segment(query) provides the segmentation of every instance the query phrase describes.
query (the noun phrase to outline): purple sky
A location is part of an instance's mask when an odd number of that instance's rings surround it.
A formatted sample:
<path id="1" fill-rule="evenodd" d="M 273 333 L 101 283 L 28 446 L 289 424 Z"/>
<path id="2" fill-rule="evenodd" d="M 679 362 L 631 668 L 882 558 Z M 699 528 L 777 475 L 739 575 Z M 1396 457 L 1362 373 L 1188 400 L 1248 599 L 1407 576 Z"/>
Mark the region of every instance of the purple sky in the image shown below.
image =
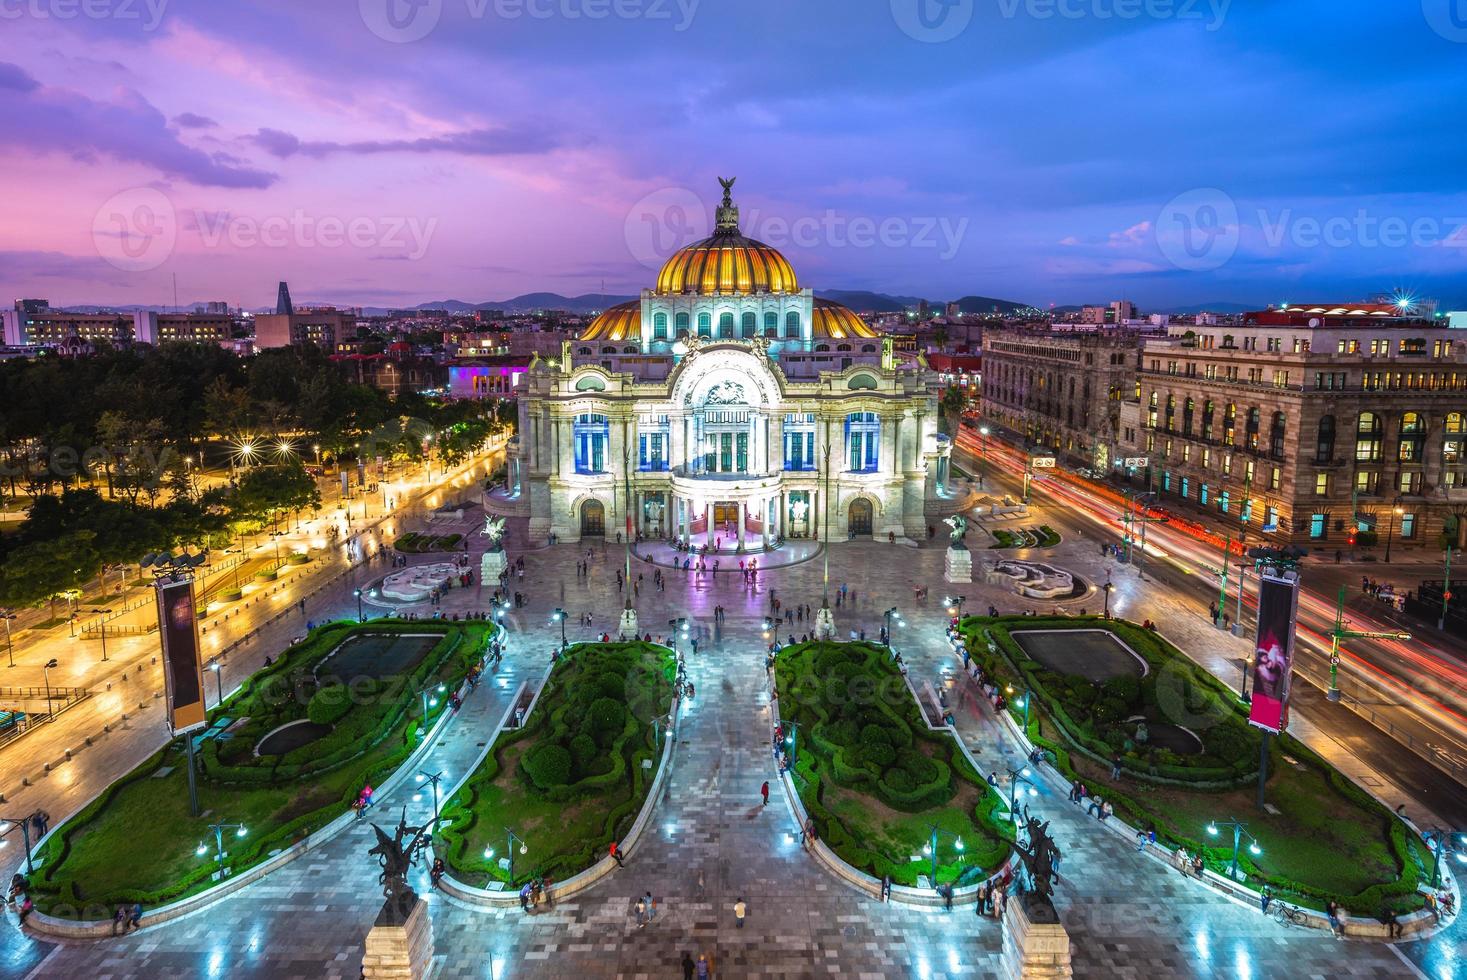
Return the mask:
<path id="1" fill-rule="evenodd" d="M 1255 303 L 1357 299 L 1396 288 L 1467 304 L 1467 172 L 1458 153 L 1467 104 L 1467 14 L 1459 0 L 511 0 L 17 0 L 0 6 L 0 111 L 6 218 L 0 225 L 0 285 L 10 294 L 58 303 L 171 303 L 175 274 L 180 300 L 270 305 L 280 278 L 298 300 L 396 306 L 441 299 L 494 300 L 533 290 L 633 292 L 651 283 L 661 256 L 709 227 L 720 176 L 736 175 L 745 232 L 783 249 L 806 285 L 951 299 L 973 293 L 1048 305 L 1130 298 L 1150 309 L 1217 301 Z"/>

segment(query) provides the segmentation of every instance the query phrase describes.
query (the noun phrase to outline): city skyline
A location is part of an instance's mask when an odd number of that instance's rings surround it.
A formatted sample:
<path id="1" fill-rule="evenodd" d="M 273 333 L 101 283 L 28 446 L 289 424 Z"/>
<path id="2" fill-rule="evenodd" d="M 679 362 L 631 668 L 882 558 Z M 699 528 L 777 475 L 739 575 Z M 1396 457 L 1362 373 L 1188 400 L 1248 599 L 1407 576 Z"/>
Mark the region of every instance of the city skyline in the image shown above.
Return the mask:
<path id="1" fill-rule="evenodd" d="M 303 301 L 396 307 L 449 299 L 482 302 L 534 291 L 631 294 L 673 249 L 708 232 L 720 175 L 737 175 L 746 233 L 786 251 L 817 290 L 866 290 L 943 300 L 977 293 L 1047 307 L 1130 298 L 1144 309 L 1351 299 L 1400 290 L 1457 308 L 1467 202 L 1448 152 L 1467 37 L 1433 0 L 1386 9 L 1350 2 L 1317 19 L 1317 4 L 1050 4 L 1034 0 L 925 7 L 899 0 L 856 11 L 693 2 L 427 3 L 394 11 L 369 0 L 339 8 L 99 3 L 74 16 L 37 2 L 6 19 L 13 42 L 0 67 L 0 117 L 17 137 L 1 152 L 18 194 L 0 241 L 0 289 L 61 304 L 172 305 L 214 299 L 255 309 L 287 278 Z M 1369 44 L 1370 70 L 1343 54 Z"/>

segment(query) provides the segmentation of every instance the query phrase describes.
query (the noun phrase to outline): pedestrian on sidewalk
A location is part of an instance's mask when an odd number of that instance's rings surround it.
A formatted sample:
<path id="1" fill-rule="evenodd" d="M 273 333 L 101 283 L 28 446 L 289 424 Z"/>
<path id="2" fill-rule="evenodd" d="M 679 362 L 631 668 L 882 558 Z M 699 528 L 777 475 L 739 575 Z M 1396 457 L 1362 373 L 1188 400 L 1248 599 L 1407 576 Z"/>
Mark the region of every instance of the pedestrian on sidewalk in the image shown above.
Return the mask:
<path id="1" fill-rule="evenodd" d="M 613 858 L 617 863 L 619 867 L 624 867 L 624 862 L 619 848 L 617 842 L 613 840 L 610 845 L 609 850 L 609 856 Z"/>
<path id="2" fill-rule="evenodd" d="M 648 921 L 647 908 L 645 899 L 639 899 L 635 906 L 635 914 L 639 929 L 644 928 Z"/>
<path id="3" fill-rule="evenodd" d="M 747 912 L 747 907 L 744 899 L 741 895 L 737 900 L 733 908 L 734 915 L 736 922 L 736 927 L 742 929 Z"/>
<path id="4" fill-rule="evenodd" d="M 696 967 L 696 963 L 688 952 L 684 951 L 682 958 L 681 964 L 683 976 L 683 980 L 693 980 Z"/>
<path id="5" fill-rule="evenodd" d="M 700 954 L 696 966 L 696 977 L 700 980 L 707 980 L 710 975 L 710 965 L 706 954 Z"/>
<path id="6" fill-rule="evenodd" d="M 1269 906 L 1273 896 L 1271 888 L 1265 884 L 1260 891 L 1260 907 L 1262 915 L 1267 915 Z"/>
<path id="7" fill-rule="evenodd" d="M 769 796 L 769 784 L 767 780 L 762 783 L 761 789 L 762 805 L 767 807 Z"/>
<path id="8" fill-rule="evenodd" d="M 655 917 L 655 900 L 650 890 L 645 893 L 643 898 L 646 908 L 646 920 L 650 923 Z"/>

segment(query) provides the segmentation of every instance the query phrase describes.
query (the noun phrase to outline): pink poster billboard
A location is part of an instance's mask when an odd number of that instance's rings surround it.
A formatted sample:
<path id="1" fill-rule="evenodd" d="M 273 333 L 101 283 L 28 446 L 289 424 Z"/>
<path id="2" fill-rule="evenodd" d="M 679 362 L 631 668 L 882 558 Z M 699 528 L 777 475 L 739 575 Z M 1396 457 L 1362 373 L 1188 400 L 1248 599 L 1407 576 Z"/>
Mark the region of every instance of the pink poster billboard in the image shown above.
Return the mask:
<path id="1" fill-rule="evenodd" d="M 1253 665 L 1254 682 L 1249 720 L 1250 724 L 1277 734 L 1287 727 L 1287 706 L 1294 652 L 1298 594 L 1298 577 L 1284 578 L 1272 572 L 1264 572 L 1260 582 L 1255 654 Z"/>

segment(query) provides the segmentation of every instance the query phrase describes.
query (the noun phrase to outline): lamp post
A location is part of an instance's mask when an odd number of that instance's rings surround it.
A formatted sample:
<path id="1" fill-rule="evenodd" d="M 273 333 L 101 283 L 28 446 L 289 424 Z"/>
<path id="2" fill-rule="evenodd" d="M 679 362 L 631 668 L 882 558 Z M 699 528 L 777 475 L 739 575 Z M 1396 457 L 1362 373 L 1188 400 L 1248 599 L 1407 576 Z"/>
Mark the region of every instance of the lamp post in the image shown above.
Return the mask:
<path id="1" fill-rule="evenodd" d="M 1397 516 L 1404 514 L 1404 510 L 1399 504 L 1401 499 L 1397 498 L 1395 504 L 1391 509 L 1384 559 L 1385 564 L 1390 562 L 1392 539 L 1397 517 Z"/>
<path id="2" fill-rule="evenodd" d="M 1228 874 L 1230 878 L 1236 879 L 1238 870 L 1238 858 L 1242 837 L 1247 836 L 1251 842 L 1249 848 L 1250 853 L 1256 856 L 1261 854 L 1261 849 L 1256 838 L 1246 830 L 1246 826 L 1242 823 L 1235 820 L 1214 821 L 1208 825 L 1206 829 L 1209 835 L 1216 837 L 1220 832 L 1219 827 L 1231 827 L 1234 835 L 1233 850 Z"/>
<path id="3" fill-rule="evenodd" d="M 54 706 L 49 685 L 49 670 L 58 667 L 58 660 L 52 657 L 43 667 L 43 682 L 45 686 L 48 712 L 48 720 L 54 720 Z"/>
<path id="4" fill-rule="evenodd" d="M 1452 553 L 1452 547 L 1449 543 L 1445 551 L 1445 570 L 1443 588 L 1443 595 L 1441 611 L 1438 622 L 1438 630 L 1445 630 L 1445 620 L 1448 610 L 1448 605 L 1452 596 L 1450 576 Z"/>
<path id="5" fill-rule="evenodd" d="M 223 864 L 225 853 L 223 849 L 223 830 L 228 829 L 235 829 L 235 837 L 244 837 L 247 833 L 247 829 L 243 824 L 222 822 L 210 824 L 208 829 L 214 833 L 216 845 L 215 861 L 219 868 L 217 875 L 222 878 L 226 874 Z M 201 841 L 196 849 L 196 854 L 202 857 L 208 852 L 205 843 Z"/>
<path id="6" fill-rule="evenodd" d="M 430 783 L 433 797 L 432 822 L 435 830 L 438 821 L 440 808 L 439 799 L 439 784 L 444 774 L 441 770 L 430 773 L 425 770 L 420 770 L 416 777 L 416 781 L 421 784 L 426 781 Z"/>
<path id="7" fill-rule="evenodd" d="M 1030 704 L 1032 693 L 1026 686 L 1021 700 L 1024 711 L 1024 730 L 1027 737 L 1027 733 L 1030 717 Z M 1006 685 L 1006 693 L 1013 695 L 1017 689 L 1012 685 Z"/>
<path id="8" fill-rule="evenodd" d="M 941 834 L 946 833 L 936 826 L 930 824 L 930 839 L 923 847 L 924 853 L 931 858 L 931 883 L 934 890 L 938 887 L 938 854 Z M 961 860 L 964 855 L 965 846 L 960 835 L 953 834 L 954 840 L 954 849 Z"/>
<path id="9" fill-rule="evenodd" d="M 1449 843 L 1448 838 L 1455 836 L 1459 847 L 1467 847 L 1467 833 L 1433 827 L 1422 832 L 1422 838 L 1432 845 L 1434 864 L 1431 888 L 1438 888 L 1441 883 L 1441 863 Z M 1454 852 L 1459 862 L 1467 862 L 1467 852 L 1459 850 Z"/>
<path id="10" fill-rule="evenodd" d="M 830 609 L 829 595 L 830 489 L 830 460 L 832 448 L 827 438 L 823 451 L 824 480 L 825 486 L 823 494 L 821 528 L 823 544 L 822 599 L 821 608 L 817 615 L 817 624 L 826 629 L 833 628 L 833 615 Z"/>
<path id="11" fill-rule="evenodd" d="M 440 683 L 423 688 L 419 693 L 422 707 L 422 719 L 420 727 L 422 732 L 426 732 L 427 720 L 430 708 L 438 706 L 439 701 L 436 696 L 430 697 L 430 692 L 435 695 L 443 693 L 446 689 L 444 684 Z"/>
<path id="12" fill-rule="evenodd" d="M 986 462 L 988 438 L 990 430 L 986 425 L 979 428 L 981 450 L 980 448 L 979 488 L 983 488 L 986 474 Z"/>
<path id="13" fill-rule="evenodd" d="M 358 612 L 358 622 L 360 623 L 364 622 L 363 606 L 362 599 L 362 589 L 359 587 L 354 590 L 354 594 L 357 602 Z"/>
<path id="14" fill-rule="evenodd" d="M 34 870 L 32 859 L 30 833 L 31 814 L 23 817 L 10 817 L 0 818 L 19 827 L 22 837 L 27 875 L 34 875 Z M 0 834 L 0 839 L 8 835 L 9 829 Z"/>
<path id="15" fill-rule="evenodd" d="M 1031 798 L 1038 796 L 1036 785 L 1028 778 L 1032 772 L 1027 766 L 1018 770 L 1008 769 L 1011 788 L 1009 803 L 1012 821 L 1017 824 L 1019 817 L 1018 801 L 1019 789 L 1021 784 L 1028 787 L 1028 794 Z"/>
<path id="16" fill-rule="evenodd" d="M 798 748 L 797 739 L 798 723 L 791 721 L 784 722 L 789 731 L 785 738 L 785 744 L 788 748 L 788 753 L 790 761 L 789 767 L 792 774 L 798 758 Z"/>
<path id="17" fill-rule="evenodd" d="M 527 842 L 506 826 L 505 831 L 507 838 L 508 882 L 512 888 L 514 883 L 514 867 L 515 843 L 518 842 L 520 846 L 519 851 L 521 855 L 526 854 L 528 849 Z M 492 860 L 495 854 L 494 848 L 485 846 L 484 856 L 486 860 Z"/>
<path id="18" fill-rule="evenodd" d="M 884 612 L 885 631 L 888 646 L 892 646 L 892 625 L 894 616 L 899 625 L 902 622 L 897 607 L 891 607 Z"/>
<path id="19" fill-rule="evenodd" d="M 1346 588 L 1342 585 L 1338 591 L 1335 621 L 1329 635 L 1331 640 L 1330 661 L 1330 684 L 1326 694 L 1328 701 L 1339 702 L 1342 696 L 1337 680 L 1340 661 L 1340 640 L 1345 639 L 1380 639 L 1384 638 L 1408 641 L 1412 639 L 1412 633 L 1401 631 L 1371 632 L 1367 631 L 1352 631 L 1344 628 L 1344 612 Z"/>
<path id="20" fill-rule="evenodd" d="M 957 595 L 945 597 L 944 601 L 948 608 L 949 613 L 956 618 L 961 618 L 962 609 L 967 600 L 967 596 Z"/>
<path id="21" fill-rule="evenodd" d="M 556 608 L 552 614 L 552 622 L 558 622 L 560 626 L 561 642 L 561 650 L 564 651 L 567 647 L 566 624 L 566 614 L 564 610 L 560 608 Z"/>
<path id="22" fill-rule="evenodd" d="M 13 647 L 11 637 L 11 620 L 16 619 L 16 614 L 8 612 L 0 613 L 0 620 L 4 621 L 6 640 L 7 653 L 9 660 L 9 667 L 14 669 L 15 665 L 13 657 Z"/>
<path id="23" fill-rule="evenodd" d="M 207 668 L 213 672 L 216 678 L 217 699 L 216 708 L 221 707 L 224 699 L 222 691 L 222 662 L 216 657 L 208 663 Z"/>
<path id="24" fill-rule="evenodd" d="M 1103 618 L 1110 619 L 1109 608 L 1109 601 L 1111 592 L 1115 586 L 1108 580 L 1101 586 L 1104 594 L 1104 609 Z"/>

